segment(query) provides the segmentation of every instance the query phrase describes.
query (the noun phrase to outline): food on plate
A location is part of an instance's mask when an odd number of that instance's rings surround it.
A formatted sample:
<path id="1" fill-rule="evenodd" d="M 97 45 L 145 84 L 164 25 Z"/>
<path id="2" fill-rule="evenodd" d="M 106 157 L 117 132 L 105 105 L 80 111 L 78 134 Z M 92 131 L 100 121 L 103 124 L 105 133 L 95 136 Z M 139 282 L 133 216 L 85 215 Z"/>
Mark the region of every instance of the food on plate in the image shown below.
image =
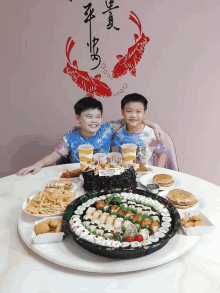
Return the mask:
<path id="1" fill-rule="evenodd" d="M 127 249 L 132 249 L 152 244 L 167 236 L 173 228 L 172 225 L 172 221 L 169 210 L 161 203 L 156 200 L 137 194 L 123 192 L 110 194 L 92 199 L 89 199 L 75 210 L 69 222 L 70 228 L 77 236 L 90 242 L 104 246 L 117 247 L 121 247 Z M 81 210 L 83 206 L 85 208 L 84 213 L 79 216 L 77 211 Z M 162 223 L 167 223 L 166 228 Z"/>
<path id="2" fill-rule="evenodd" d="M 168 197 L 167 195 L 169 201 L 177 208 L 181 209 L 185 209 L 194 206 L 198 201 L 192 193 L 185 191 L 181 189 L 174 189 L 170 191 L 169 190 Z"/>
<path id="3" fill-rule="evenodd" d="M 51 219 L 47 219 L 42 222 L 37 224 L 34 226 L 34 230 L 36 234 L 37 235 L 47 233 L 55 233 L 62 232 L 62 220 L 60 219 L 53 220 Z"/>
<path id="4" fill-rule="evenodd" d="M 139 166 L 137 170 L 136 168 L 136 172 L 145 172 L 149 171 L 148 168 L 143 165 L 144 164 L 139 164 Z"/>
<path id="5" fill-rule="evenodd" d="M 71 190 L 72 186 L 72 184 L 71 180 L 55 180 L 51 182 L 47 185 L 47 188 L 62 188 L 62 187 L 66 190 Z"/>
<path id="6" fill-rule="evenodd" d="M 72 178 L 80 176 L 82 173 L 82 171 L 80 167 L 79 169 L 68 171 L 70 170 L 66 170 L 66 172 L 64 172 L 61 174 L 61 178 Z"/>
<path id="7" fill-rule="evenodd" d="M 190 214 L 188 214 L 184 216 L 181 220 L 182 225 L 186 228 L 189 228 L 199 226 L 206 226 L 208 225 L 204 222 L 204 218 L 202 216 L 196 215 L 190 216 Z"/>
<path id="8" fill-rule="evenodd" d="M 174 180 L 172 176 L 168 174 L 158 174 L 153 176 L 153 181 L 158 185 L 162 187 L 168 187 L 173 185 L 174 184 Z"/>
<path id="9" fill-rule="evenodd" d="M 76 191 L 72 192 L 64 189 L 64 187 L 62 187 L 58 189 L 56 188 L 46 188 L 45 190 L 41 191 L 37 191 L 37 195 L 32 198 L 33 199 L 28 198 L 26 202 L 26 207 L 23 209 L 27 212 L 34 215 L 50 215 L 54 214 L 63 213 L 65 210 L 68 204 L 69 204 L 75 199 Z"/>
<path id="10" fill-rule="evenodd" d="M 48 233 L 50 230 L 50 228 L 48 224 L 44 223 L 39 223 L 34 226 L 34 230 L 36 234 L 37 235 L 45 233 Z"/>

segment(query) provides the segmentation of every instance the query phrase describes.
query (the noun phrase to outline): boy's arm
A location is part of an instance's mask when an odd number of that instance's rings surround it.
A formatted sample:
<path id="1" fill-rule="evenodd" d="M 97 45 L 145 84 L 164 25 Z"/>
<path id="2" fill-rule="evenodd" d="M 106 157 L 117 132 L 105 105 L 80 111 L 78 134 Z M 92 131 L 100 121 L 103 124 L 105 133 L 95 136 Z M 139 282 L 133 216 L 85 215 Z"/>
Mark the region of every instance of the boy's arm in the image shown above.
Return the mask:
<path id="1" fill-rule="evenodd" d="M 157 167 L 161 167 L 164 168 L 166 160 L 166 154 L 164 153 L 160 153 L 158 154 L 157 155 L 157 159 L 158 157 L 157 163 Z"/>
<path id="2" fill-rule="evenodd" d="M 32 171 L 33 171 L 33 175 L 40 171 L 41 168 L 47 166 L 51 165 L 58 161 L 62 156 L 60 155 L 54 151 L 53 152 L 36 163 L 26 168 L 21 169 L 17 174 L 19 176 L 23 176 L 27 174 Z"/>
<path id="3" fill-rule="evenodd" d="M 159 142 L 160 140 L 160 142 L 164 141 L 164 134 L 162 130 L 158 124 L 151 122 L 147 120 L 144 120 L 144 124 L 148 126 L 153 129 L 156 137 Z M 113 129 L 114 133 L 116 132 L 122 127 L 126 124 L 124 120 L 125 119 L 120 119 L 116 121 L 110 121 L 111 128 Z"/>
<path id="4" fill-rule="evenodd" d="M 158 124 L 148 121 L 149 120 L 144 120 L 144 124 L 148 126 L 154 130 L 155 135 L 157 139 L 157 141 L 163 142 L 165 138 L 164 135 L 163 131 L 162 130 Z"/>

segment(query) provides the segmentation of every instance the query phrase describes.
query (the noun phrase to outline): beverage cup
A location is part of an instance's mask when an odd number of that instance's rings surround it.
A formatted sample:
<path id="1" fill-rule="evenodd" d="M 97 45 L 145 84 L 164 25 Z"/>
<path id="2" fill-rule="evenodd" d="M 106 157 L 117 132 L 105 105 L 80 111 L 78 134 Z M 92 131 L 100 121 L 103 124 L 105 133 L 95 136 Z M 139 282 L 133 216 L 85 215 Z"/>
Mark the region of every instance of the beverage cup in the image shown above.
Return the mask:
<path id="1" fill-rule="evenodd" d="M 111 152 L 113 153 L 109 153 L 107 156 L 108 163 L 115 165 L 119 164 L 122 160 L 122 156 L 121 153 L 117 152 Z"/>
<path id="2" fill-rule="evenodd" d="M 137 145 L 132 143 L 121 144 L 122 156 L 122 162 L 127 165 L 131 165 L 131 166 L 135 167 L 136 157 Z"/>
<path id="3" fill-rule="evenodd" d="M 95 153 L 93 156 L 93 162 L 97 162 L 99 164 L 103 165 L 107 164 L 107 154 L 103 153 Z"/>
<path id="4" fill-rule="evenodd" d="M 90 164 L 92 163 L 93 157 L 93 152 L 94 148 L 93 145 L 87 144 L 82 145 L 78 146 L 78 151 L 80 164 L 80 168 L 83 170 L 84 169 Z"/>

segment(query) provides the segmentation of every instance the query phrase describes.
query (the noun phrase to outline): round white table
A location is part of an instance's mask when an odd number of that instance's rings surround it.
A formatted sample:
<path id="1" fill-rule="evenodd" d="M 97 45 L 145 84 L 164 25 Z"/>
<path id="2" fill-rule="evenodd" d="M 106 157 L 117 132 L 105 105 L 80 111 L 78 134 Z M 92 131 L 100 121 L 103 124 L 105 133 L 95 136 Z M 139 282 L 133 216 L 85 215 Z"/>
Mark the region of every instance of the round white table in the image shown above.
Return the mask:
<path id="1" fill-rule="evenodd" d="M 1 227 L 0 258 L 0 292 L 3 293 L 27 293 L 61 292 L 61 290 L 70 290 L 76 292 L 133 292 L 138 289 L 144 291 L 150 290 L 168 292 L 220 292 L 220 270 L 219 235 L 220 187 L 198 178 L 183 173 L 155 167 L 153 169 L 160 172 L 164 171 L 172 175 L 178 175 L 181 179 L 183 183 L 182 187 L 195 193 L 203 195 L 207 200 L 209 205 L 208 210 L 204 213 L 216 227 L 212 234 L 201 236 L 198 242 L 192 249 L 182 256 L 165 264 L 156 267 L 143 270 L 126 273 L 103 274 L 79 271 L 63 267 L 48 261 L 33 252 L 29 247 L 25 245 L 18 232 L 17 223 L 22 211 L 22 204 L 29 194 L 38 189 L 44 188 L 48 181 L 58 178 L 61 172 L 69 168 L 72 165 L 61 165 L 43 168 L 40 172 L 35 175 L 30 174 L 24 177 L 20 177 L 13 175 L 0 179 L 0 223 Z"/>

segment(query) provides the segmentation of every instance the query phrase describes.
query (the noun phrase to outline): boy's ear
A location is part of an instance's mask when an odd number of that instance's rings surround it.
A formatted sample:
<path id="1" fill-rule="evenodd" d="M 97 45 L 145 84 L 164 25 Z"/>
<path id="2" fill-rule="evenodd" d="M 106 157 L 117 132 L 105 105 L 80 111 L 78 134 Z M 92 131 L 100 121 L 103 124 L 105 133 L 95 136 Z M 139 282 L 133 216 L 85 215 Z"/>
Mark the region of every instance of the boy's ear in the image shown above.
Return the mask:
<path id="1" fill-rule="evenodd" d="M 121 110 L 122 115 L 124 116 L 124 110 Z"/>
<path id="2" fill-rule="evenodd" d="M 144 116 L 147 112 L 147 111 L 146 109 L 144 112 Z"/>
<path id="3" fill-rule="evenodd" d="M 79 115 L 76 114 L 75 116 L 77 121 L 80 122 L 80 118 Z"/>

